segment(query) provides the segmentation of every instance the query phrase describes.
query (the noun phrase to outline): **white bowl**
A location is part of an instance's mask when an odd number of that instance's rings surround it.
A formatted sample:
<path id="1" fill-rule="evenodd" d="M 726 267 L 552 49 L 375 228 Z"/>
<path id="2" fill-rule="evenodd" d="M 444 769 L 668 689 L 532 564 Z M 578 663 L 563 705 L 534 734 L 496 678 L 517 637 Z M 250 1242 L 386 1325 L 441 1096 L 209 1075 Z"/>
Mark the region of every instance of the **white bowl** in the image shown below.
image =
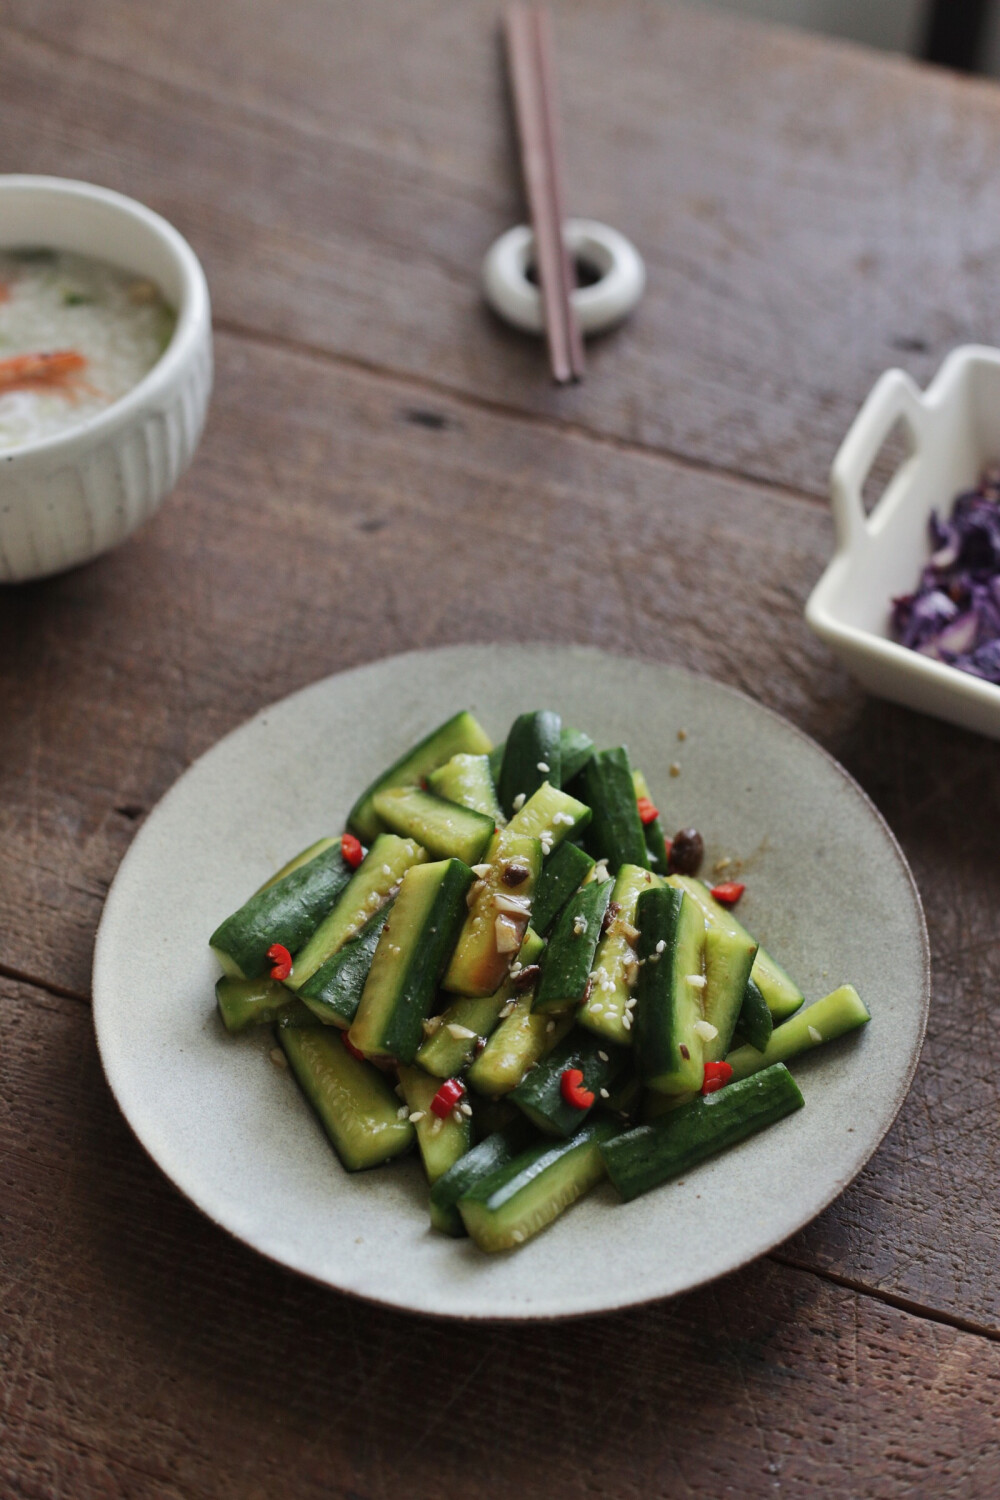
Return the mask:
<path id="1" fill-rule="evenodd" d="M 212 382 L 211 318 L 207 285 L 199 261 L 183 237 L 163 219 L 132 199 L 85 183 L 47 177 L 0 175 L 0 247 L 42 246 L 94 256 L 156 283 L 177 313 L 176 329 L 162 357 L 135 387 L 108 408 L 57 435 L 0 453 L 0 582 L 18 582 L 59 572 L 92 558 L 122 541 L 154 512 L 190 462 L 202 433 Z"/>
<path id="2" fill-rule="evenodd" d="M 900 645 L 890 637 L 891 598 L 914 590 L 931 552 L 927 523 L 933 508 L 948 514 L 955 495 L 974 486 L 985 467 L 1000 460 L 1000 349 L 966 345 L 951 352 L 924 393 L 903 370 L 889 369 L 876 383 L 838 451 L 831 470 L 831 498 L 836 530 L 836 554 L 807 601 L 806 618 L 811 628 L 830 645 L 861 684 L 875 694 L 995 738 L 1000 738 L 1000 688 Z M 915 450 L 897 470 L 871 514 L 866 515 L 861 492 L 873 464 L 896 423 L 901 420 L 910 431 Z"/>

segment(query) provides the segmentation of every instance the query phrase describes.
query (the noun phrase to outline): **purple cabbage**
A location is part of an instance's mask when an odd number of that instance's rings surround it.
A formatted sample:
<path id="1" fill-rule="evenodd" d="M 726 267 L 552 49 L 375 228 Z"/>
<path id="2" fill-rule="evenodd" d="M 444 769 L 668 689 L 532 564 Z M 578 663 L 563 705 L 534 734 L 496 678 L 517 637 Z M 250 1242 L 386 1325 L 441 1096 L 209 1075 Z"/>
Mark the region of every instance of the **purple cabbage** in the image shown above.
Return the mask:
<path id="1" fill-rule="evenodd" d="M 917 591 L 892 600 L 892 626 L 896 639 L 906 646 L 1000 686 L 1000 468 L 987 470 L 976 489 L 957 496 L 947 521 L 936 510 L 930 515 L 929 528 L 932 556 L 922 571 Z"/>

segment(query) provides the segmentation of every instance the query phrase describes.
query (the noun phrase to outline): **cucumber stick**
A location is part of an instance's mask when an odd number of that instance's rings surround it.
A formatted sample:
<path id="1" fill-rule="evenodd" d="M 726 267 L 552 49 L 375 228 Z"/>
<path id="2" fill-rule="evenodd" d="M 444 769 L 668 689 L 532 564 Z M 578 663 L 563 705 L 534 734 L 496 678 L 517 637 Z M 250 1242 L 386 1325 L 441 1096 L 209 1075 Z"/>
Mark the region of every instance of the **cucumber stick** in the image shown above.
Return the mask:
<path id="1" fill-rule="evenodd" d="M 732 1083 L 717 1092 L 695 1098 L 655 1122 L 626 1132 L 601 1147 L 609 1178 L 625 1202 L 690 1170 L 702 1161 L 774 1123 L 802 1106 L 804 1102 L 795 1080 L 780 1063 L 750 1079 Z"/>
<path id="2" fill-rule="evenodd" d="M 523 1117 L 518 1116 L 515 1120 L 498 1131 L 491 1133 L 463 1156 L 433 1184 L 430 1194 L 430 1209 L 432 1226 L 455 1237 L 465 1236 L 466 1232 L 457 1204 L 479 1181 L 509 1163 L 529 1145 L 535 1133 Z"/>
<path id="3" fill-rule="evenodd" d="M 414 839 L 436 859 L 458 858 L 471 865 L 479 860 L 494 834 L 494 821 L 492 817 L 437 797 L 417 787 L 391 787 L 373 794 L 373 808 L 384 824 L 398 834 Z"/>
<path id="4" fill-rule="evenodd" d="M 469 1069 L 468 1082 L 481 1094 L 494 1099 L 509 1094 L 529 1071 L 561 1041 L 574 1024 L 572 1014 L 554 1017 L 533 1011 L 533 994 L 528 990 L 515 1000 L 510 1014 L 502 1019 L 482 1052 Z"/>
<path id="5" fill-rule="evenodd" d="M 433 1184 L 471 1148 L 471 1115 L 464 1113 L 459 1107 L 443 1119 L 430 1111 L 430 1105 L 440 1086 L 440 1080 L 431 1077 L 418 1067 L 402 1065 L 399 1069 L 399 1081 L 417 1136 L 417 1141 L 428 1182 Z M 414 1124 L 412 1116 L 418 1116 Z"/>
<path id="6" fill-rule="evenodd" d="M 231 976 L 221 976 L 215 987 L 218 1010 L 227 1031 L 231 1034 L 237 1034 L 249 1028 L 287 1018 L 300 1024 L 307 1019 L 312 1020 L 311 1015 L 282 983 L 268 978 L 252 980 L 238 979 Z"/>
<path id="7" fill-rule="evenodd" d="M 870 1020 L 870 1014 L 853 986 L 844 985 L 775 1028 L 763 1053 L 748 1045 L 730 1052 L 726 1060 L 733 1069 L 733 1079 L 746 1078 L 778 1062 L 782 1062 L 864 1025 Z"/>
<path id="8" fill-rule="evenodd" d="M 391 901 L 368 919 L 358 934 L 323 963 L 298 991 L 300 998 L 313 1014 L 324 1022 L 345 1028 L 350 1025 L 357 1011 L 379 939 L 392 910 Z"/>
<path id="9" fill-rule="evenodd" d="M 524 939 L 529 924 L 534 888 L 542 866 L 541 844 L 536 838 L 524 836 L 511 826 L 496 833 L 490 845 L 486 862 L 475 871 L 480 877 L 471 895 L 471 903 L 443 981 L 444 988 L 452 993 L 481 997 L 493 995 L 502 983 Z"/>
<path id="10" fill-rule="evenodd" d="M 324 852 L 335 844 L 339 844 L 339 839 L 328 837 L 317 841 L 303 850 L 290 860 L 258 888 L 257 895 L 269 889 L 294 871 L 300 868 L 318 855 Z"/>
<path id="11" fill-rule="evenodd" d="M 804 996 L 785 971 L 762 947 L 758 947 L 751 975 L 764 997 L 777 1025 L 801 1007 Z M 749 936 L 728 908 L 715 901 L 706 885 L 694 877 L 672 875 L 667 878 L 669 884 L 686 892 L 701 908 L 708 924 L 721 927 L 734 935 L 741 934 Z"/>
<path id="12" fill-rule="evenodd" d="M 512 1248 L 532 1238 L 592 1187 L 606 1174 L 601 1151 L 621 1130 L 621 1126 L 606 1118 L 593 1118 L 568 1141 L 540 1141 L 474 1184 L 457 1202 L 467 1230 L 481 1249 L 489 1252 Z"/>
<path id="13" fill-rule="evenodd" d="M 626 864 L 619 870 L 610 898 L 613 914 L 597 947 L 593 968 L 593 984 L 578 1014 L 580 1025 L 620 1046 L 631 1045 L 631 1016 L 629 1007 L 638 978 L 638 932 L 635 925 L 636 908 L 640 894 L 651 886 L 655 878 L 649 870 L 639 866 Z"/>
<path id="14" fill-rule="evenodd" d="M 768 1044 L 774 1027 L 773 1018 L 765 1000 L 751 974 L 743 998 L 736 1029 L 741 1038 L 759 1052 L 763 1052 Z"/>
<path id="15" fill-rule="evenodd" d="M 532 909 L 532 924 L 543 937 L 566 903 L 596 866 L 594 859 L 574 843 L 562 842 L 545 860 L 536 888 Z"/>
<path id="16" fill-rule="evenodd" d="M 292 973 L 287 983 L 294 990 L 299 990 L 329 958 L 338 952 L 346 942 L 358 935 L 364 925 L 386 902 L 410 866 L 427 861 L 427 852 L 416 841 L 393 834 L 379 834 L 332 909 L 321 923 L 303 949 L 295 955 Z"/>
<path id="17" fill-rule="evenodd" d="M 462 710 L 441 725 L 403 755 L 369 785 L 352 807 L 347 826 L 365 843 L 369 845 L 384 827 L 374 809 L 373 800 L 377 792 L 389 787 L 415 785 L 458 753 L 485 754 L 492 749 L 492 741 L 469 710 Z"/>
<path id="18" fill-rule="evenodd" d="M 655 873 L 664 876 L 668 873 L 669 861 L 665 838 L 659 814 L 649 822 L 642 824 L 649 866 Z M 643 798 L 652 802 L 648 785 L 641 770 L 633 769 L 633 786 L 637 800 Z"/>
<path id="19" fill-rule="evenodd" d="M 555 1048 L 526 1075 L 510 1097 L 530 1122 L 546 1135 L 569 1137 L 580 1129 L 597 1103 L 610 1096 L 611 1089 L 621 1080 L 628 1065 L 628 1053 L 602 1044 L 602 1039 L 588 1035 L 574 1028 L 559 1046 Z M 584 1109 L 566 1100 L 562 1092 L 562 1077 L 567 1070 L 577 1070 L 583 1074 L 582 1088 L 594 1096 L 593 1103 Z"/>
<path id="20" fill-rule="evenodd" d="M 628 752 L 624 746 L 597 752 L 587 763 L 581 775 L 582 796 L 593 812 L 587 839 L 588 846 L 598 859 L 605 858 L 611 871 L 616 871 L 624 864 L 646 866 L 648 858 L 642 824 L 639 815 Z"/>
<path id="21" fill-rule="evenodd" d="M 584 732 L 565 725 L 560 732 L 560 745 L 561 767 L 560 785 L 565 788 L 582 770 L 594 753 L 594 741 Z"/>
<path id="22" fill-rule="evenodd" d="M 508 825 L 510 830 L 519 834 L 540 839 L 542 845 L 554 850 L 564 839 L 577 837 L 591 820 L 591 809 L 568 793 L 547 783 L 542 786 L 515 812 Z"/>
<path id="23" fill-rule="evenodd" d="M 254 896 L 220 925 L 211 936 L 210 943 L 225 972 L 236 977 L 259 978 L 270 968 L 267 951 L 273 944 L 282 944 L 292 955 L 301 949 L 330 910 L 353 873 L 342 857 L 339 841 L 334 841 L 318 854 Z"/>
<path id="24" fill-rule="evenodd" d="M 498 780 L 499 799 L 504 812 L 508 817 L 544 783 L 548 782 L 557 789 L 561 783 L 561 723 L 559 715 L 549 711 L 536 711 L 520 715 L 511 727 L 506 742 Z"/>
<path id="25" fill-rule="evenodd" d="M 705 963 L 704 1020 L 716 1029 L 715 1037 L 704 1037 L 704 1061 L 722 1060 L 730 1049 L 742 1007 L 757 949 L 756 943 L 744 933 L 733 934 L 720 927 L 707 927 L 705 934 Z"/>
<path id="26" fill-rule="evenodd" d="M 534 1009 L 538 1013 L 564 1012 L 575 1008 L 583 998 L 591 981 L 592 966 L 613 884 L 609 879 L 583 885 L 565 906 L 550 937 L 542 962 Z"/>
<path id="27" fill-rule="evenodd" d="M 423 1035 L 422 1022 L 431 1012 L 440 980 L 466 914 L 466 895 L 474 878 L 470 868 L 457 859 L 411 866 L 404 876 L 390 917 L 381 933 L 350 1034 L 351 1043 L 368 1056 L 391 1056 L 402 1062 L 412 1062 Z"/>
<path id="28" fill-rule="evenodd" d="M 435 795 L 490 817 L 498 825 L 503 825 L 505 821 L 498 799 L 488 755 L 462 754 L 454 755 L 445 765 L 427 776 L 428 789 Z"/>
<path id="29" fill-rule="evenodd" d="M 494 994 L 486 997 L 461 997 L 455 1000 L 438 1016 L 425 1023 L 424 1029 L 434 1028 L 418 1049 L 416 1060 L 427 1072 L 440 1079 L 452 1077 L 464 1071 L 496 1026 L 502 1010 L 518 993 L 515 980 L 508 976 Z M 518 964 L 524 969 L 534 964 L 544 947 L 542 941 L 529 926 L 517 957 Z"/>
<path id="30" fill-rule="evenodd" d="M 400 1118 L 400 1101 L 375 1067 L 349 1055 L 338 1032 L 320 1026 L 307 1030 L 279 1025 L 277 1035 L 294 1075 L 346 1169 L 354 1171 L 378 1165 L 411 1148 L 415 1131 L 406 1118 Z"/>
<path id="31" fill-rule="evenodd" d="M 700 908 L 681 891 L 660 884 L 643 892 L 638 899 L 636 921 L 640 932 L 639 945 L 640 972 L 636 991 L 637 1005 L 633 1037 L 639 1075 L 645 1086 L 670 1095 L 700 1089 L 703 1081 L 703 1039 L 697 1024 L 703 1020 L 701 996 L 705 925 Z"/>

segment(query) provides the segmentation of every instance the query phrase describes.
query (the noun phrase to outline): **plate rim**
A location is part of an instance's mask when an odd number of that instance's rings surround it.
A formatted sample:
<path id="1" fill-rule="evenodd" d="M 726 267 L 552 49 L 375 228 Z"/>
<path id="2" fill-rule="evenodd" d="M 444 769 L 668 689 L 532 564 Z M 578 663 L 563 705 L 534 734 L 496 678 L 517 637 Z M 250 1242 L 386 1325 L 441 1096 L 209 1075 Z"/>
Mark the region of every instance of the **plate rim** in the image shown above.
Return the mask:
<path id="1" fill-rule="evenodd" d="M 467 641 L 392 653 L 326 675 L 268 703 L 227 731 L 187 764 L 148 812 L 118 865 L 107 891 L 96 931 L 92 970 L 92 1016 L 101 1066 L 111 1094 L 132 1135 L 163 1177 L 206 1219 L 255 1254 L 322 1287 L 364 1303 L 437 1322 L 472 1324 L 527 1324 L 606 1316 L 683 1296 L 742 1269 L 776 1250 L 814 1221 L 860 1175 L 888 1135 L 910 1091 L 925 1042 L 932 990 L 932 958 L 925 912 L 917 883 L 898 838 L 870 796 L 835 756 L 798 725 L 740 688 L 658 657 L 609 651 L 592 645 L 534 640 L 525 642 Z M 919 929 L 921 978 L 919 1023 L 909 1067 L 897 1087 L 890 1114 L 855 1169 L 836 1173 L 828 1192 L 816 1203 L 812 1201 L 786 1234 L 725 1268 L 694 1277 L 683 1286 L 666 1292 L 612 1298 L 599 1305 L 561 1310 L 490 1312 L 440 1310 L 337 1283 L 257 1244 L 245 1233 L 228 1225 L 164 1167 L 123 1104 L 102 1034 L 100 990 L 109 928 L 108 914 L 116 889 L 155 814 L 172 800 L 189 774 L 238 735 L 275 710 L 338 681 L 386 664 L 453 655 L 470 650 L 565 655 L 623 664 L 635 661 L 711 687 L 765 715 L 821 756 L 857 796 L 887 842 L 909 889 Z"/>

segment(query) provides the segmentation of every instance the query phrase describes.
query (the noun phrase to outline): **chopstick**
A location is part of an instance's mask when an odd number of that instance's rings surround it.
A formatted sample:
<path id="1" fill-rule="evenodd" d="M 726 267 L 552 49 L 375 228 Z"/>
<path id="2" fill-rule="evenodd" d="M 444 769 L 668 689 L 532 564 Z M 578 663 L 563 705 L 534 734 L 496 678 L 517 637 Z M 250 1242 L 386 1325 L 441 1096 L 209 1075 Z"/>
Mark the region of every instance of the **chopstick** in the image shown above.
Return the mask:
<path id="1" fill-rule="evenodd" d="M 560 385 L 584 378 L 583 342 L 571 295 L 576 285 L 575 270 L 563 237 L 564 207 L 563 169 L 556 103 L 551 22 L 548 13 L 517 2 L 505 12 L 504 25 L 521 162 L 534 236 L 544 324 L 553 379 Z"/>

